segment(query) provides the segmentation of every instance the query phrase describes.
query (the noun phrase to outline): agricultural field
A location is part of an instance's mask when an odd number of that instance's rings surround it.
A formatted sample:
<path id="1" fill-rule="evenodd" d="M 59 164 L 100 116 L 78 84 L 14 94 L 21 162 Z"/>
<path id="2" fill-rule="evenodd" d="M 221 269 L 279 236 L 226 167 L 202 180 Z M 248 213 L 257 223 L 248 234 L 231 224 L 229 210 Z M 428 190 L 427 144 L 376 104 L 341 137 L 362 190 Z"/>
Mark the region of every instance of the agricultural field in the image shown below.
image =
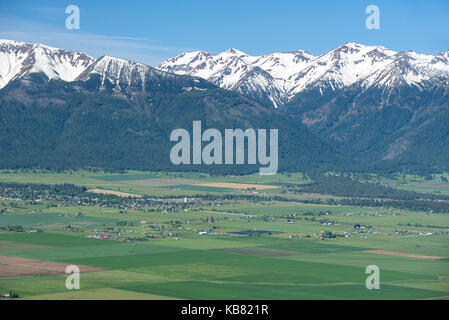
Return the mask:
<path id="1" fill-rule="evenodd" d="M 407 174 L 398 174 L 393 178 L 389 178 L 373 176 L 373 180 L 379 181 L 384 184 L 393 186 L 396 188 L 406 190 L 419 192 L 424 193 L 431 193 L 438 194 L 449 195 L 449 174 L 445 173 L 443 174 L 434 174 L 426 176 L 422 176 Z"/>
<path id="2" fill-rule="evenodd" d="M 439 299 L 449 297 L 449 213 L 414 210 L 397 206 L 343 204 L 344 197 L 293 192 L 285 186 L 307 184 L 312 179 L 300 173 L 270 176 L 215 177 L 200 173 L 164 173 L 131 171 L 124 174 L 84 171 L 54 173 L 42 171 L 1 171 L 0 177 L 0 235 L 0 294 L 15 293 L 18 299 L 250 299 Z M 374 264 L 380 268 L 380 290 L 369 290 L 365 287 L 366 267 Z M 81 270 L 79 290 L 67 290 L 65 266 L 77 265 Z M 78 187 L 52 188 L 47 185 L 71 184 Z M 14 183 L 28 186 L 15 189 Z M 403 180 L 387 182 L 402 185 Z"/>

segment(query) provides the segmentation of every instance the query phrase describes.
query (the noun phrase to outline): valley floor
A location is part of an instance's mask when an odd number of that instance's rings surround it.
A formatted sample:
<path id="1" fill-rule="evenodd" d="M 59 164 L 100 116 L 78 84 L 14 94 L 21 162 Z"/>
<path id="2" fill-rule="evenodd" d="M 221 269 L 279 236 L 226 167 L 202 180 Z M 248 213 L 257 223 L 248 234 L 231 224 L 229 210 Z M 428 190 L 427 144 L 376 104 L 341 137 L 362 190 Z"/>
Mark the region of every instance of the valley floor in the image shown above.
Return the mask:
<path id="1" fill-rule="evenodd" d="M 19 299 L 276 299 L 439 299 L 449 296 L 449 215 L 444 213 L 423 212 L 387 207 L 354 206 L 338 204 L 339 197 L 332 197 L 337 202 L 333 205 L 306 202 L 314 198 L 329 199 L 330 195 L 292 194 L 278 183 L 308 183 L 310 179 L 299 173 L 269 177 L 256 175 L 240 177 L 214 177 L 197 173 L 168 173 L 129 172 L 121 175 L 80 171 L 68 173 L 28 172 L 4 172 L 0 173 L 0 182 L 59 184 L 70 183 L 90 189 L 108 190 L 141 196 L 129 198 L 100 193 L 76 194 L 68 198 L 60 191 L 16 191 L 14 198 L 10 186 L 4 186 L 0 195 L 0 294 L 16 293 Z M 67 276 L 63 270 L 68 264 L 81 267 L 80 290 L 68 290 L 65 285 Z M 380 290 L 369 290 L 365 287 L 366 267 L 374 264 L 380 268 Z"/>

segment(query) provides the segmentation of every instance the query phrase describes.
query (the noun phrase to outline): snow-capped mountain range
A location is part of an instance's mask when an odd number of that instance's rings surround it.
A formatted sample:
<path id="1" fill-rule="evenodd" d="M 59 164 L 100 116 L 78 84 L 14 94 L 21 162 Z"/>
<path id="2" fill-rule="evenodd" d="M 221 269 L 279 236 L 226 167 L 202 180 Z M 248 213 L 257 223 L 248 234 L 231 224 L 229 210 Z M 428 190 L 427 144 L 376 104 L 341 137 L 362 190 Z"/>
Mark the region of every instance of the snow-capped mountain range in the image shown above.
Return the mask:
<path id="1" fill-rule="evenodd" d="M 341 89 L 356 85 L 363 90 L 374 87 L 386 91 L 399 86 L 412 86 L 422 90 L 449 79 L 449 51 L 436 55 L 420 54 L 412 51 L 398 52 L 379 46 L 366 46 L 355 43 L 347 43 L 319 56 L 314 56 L 302 50 L 267 54 L 262 56 L 252 56 L 233 48 L 216 55 L 200 51 L 183 53 L 162 63 L 155 68 L 127 60 L 105 56 L 96 59 L 83 53 L 55 48 L 39 44 L 32 44 L 9 40 L 0 40 L 0 90 L 11 81 L 31 73 L 43 73 L 50 79 L 60 79 L 65 81 L 86 80 L 95 74 L 100 76 L 103 84 L 106 79 L 119 91 L 124 87 L 136 84 L 143 84 L 148 74 L 168 77 L 172 74 L 187 75 L 203 78 L 225 89 L 235 91 L 252 98 L 263 101 L 270 101 L 276 108 L 291 101 L 300 93 L 312 88 L 320 91 Z"/>
<path id="2" fill-rule="evenodd" d="M 200 51 L 181 54 L 155 67 L 105 55 L 97 59 L 83 53 L 9 40 L 0 40 L 0 98 L 0 109 L 4 110 L 31 103 L 47 108 L 62 101 L 47 99 L 56 92 L 71 104 L 73 92 L 101 102 L 111 99 L 117 104 L 125 103 L 146 114 L 155 115 L 168 111 L 162 118 L 157 116 L 158 120 L 173 123 L 173 115 L 183 114 L 187 117 L 198 117 L 197 100 L 202 102 L 211 119 L 233 121 L 253 112 L 258 120 L 264 113 L 280 116 L 283 122 L 278 122 L 279 127 L 286 126 L 293 130 L 303 130 L 301 141 L 309 141 L 315 135 L 347 156 L 352 166 L 366 164 L 382 167 L 391 163 L 398 166 L 425 166 L 447 167 L 449 136 L 449 51 L 435 55 L 421 54 L 410 51 L 397 52 L 378 46 L 366 46 L 354 43 L 347 43 L 320 56 L 314 56 L 302 50 L 253 57 L 233 48 L 214 56 Z M 69 82 L 63 86 L 47 79 L 58 79 Z M 315 147 L 311 144 L 300 151 L 305 154 Z M 216 86 L 240 93 L 241 95 L 218 90 Z M 134 132 L 137 121 L 127 131 Z M 76 95 L 74 108 L 79 101 Z M 203 91 L 194 94 L 189 91 Z M 53 119 L 49 113 L 47 119 Z M 234 107 L 240 111 L 235 113 Z"/>
<path id="3" fill-rule="evenodd" d="M 158 69 L 179 74 L 196 76 L 206 79 L 223 88 L 239 92 L 245 95 L 260 99 L 267 98 L 277 107 L 290 101 L 299 93 L 311 88 L 328 89 L 334 90 L 356 85 L 363 89 L 375 87 L 385 90 L 399 85 L 416 86 L 422 89 L 449 78 L 449 51 L 435 55 L 421 54 L 410 51 L 404 52 L 396 52 L 380 46 L 366 46 L 355 43 L 347 43 L 318 57 L 301 50 L 290 52 L 268 54 L 261 56 L 251 56 L 235 49 L 230 49 L 216 55 L 198 51 L 180 54 L 179 56 L 169 59 L 157 66 Z"/>
<path id="4" fill-rule="evenodd" d="M 83 53 L 55 48 L 39 44 L 32 44 L 9 40 L 0 40 L 0 89 L 4 87 L 12 80 L 34 73 L 43 73 L 50 79 L 58 79 L 70 82 L 78 80 L 83 81 L 88 81 L 93 75 L 98 75 L 101 80 L 101 86 L 105 86 L 106 81 L 114 87 L 114 90 L 119 91 L 123 88 L 135 85 L 140 85 L 140 89 L 149 75 L 153 75 L 169 77 L 174 75 L 156 69 L 144 64 L 122 59 L 105 56 L 96 59 Z"/>

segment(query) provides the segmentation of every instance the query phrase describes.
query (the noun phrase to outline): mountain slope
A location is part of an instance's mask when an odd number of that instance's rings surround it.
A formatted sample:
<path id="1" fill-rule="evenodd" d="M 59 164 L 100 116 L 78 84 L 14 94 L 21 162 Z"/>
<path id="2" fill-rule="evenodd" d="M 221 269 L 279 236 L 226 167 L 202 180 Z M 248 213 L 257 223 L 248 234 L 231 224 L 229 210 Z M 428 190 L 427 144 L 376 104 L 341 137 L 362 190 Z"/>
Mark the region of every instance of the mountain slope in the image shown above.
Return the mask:
<path id="1" fill-rule="evenodd" d="M 169 161 L 170 150 L 174 143 L 168 140 L 173 129 L 182 128 L 192 131 L 192 121 L 201 119 L 203 128 L 217 128 L 222 132 L 229 128 L 279 129 L 279 170 L 308 171 L 331 167 L 338 155 L 331 147 L 304 126 L 300 125 L 293 119 L 278 111 L 236 93 L 221 89 L 202 79 L 189 76 L 181 76 L 156 70 L 150 67 L 119 59 L 102 57 L 89 66 L 75 81 L 67 82 L 56 79 L 49 79 L 45 73 L 30 73 L 12 81 L 0 91 L 0 168 L 37 167 L 59 169 L 97 167 L 112 169 L 171 170 L 205 171 L 212 173 L 241 173 L 258 172 L 260 165 L 176 166 Z"/>
<path id="2" fill-rule="evenodd" d="M 364 90 L 358 85 L 335 90 L 329 88 L 325 90 L 316 88 L 303 91 L 294 98 L 285 108 L 289 114 L 297 117 L 298 121 L 304 123 L 320 136 L 328 138 L 329 143 L 333 144 L 341 153 L 347 155 L 346 167 L 354 170 L 362 169 L 397 170 L 402 169 L 426 172 L 444 170 L 449 170 L 449 154 L 447 147 L 449 136 L 449 122 L 442 121 L 449 110 L 448 81 L 444 80 L 424 89 L 420 86 L 404 83 L 395 87 L 379 88 L 374 87 Z"/>

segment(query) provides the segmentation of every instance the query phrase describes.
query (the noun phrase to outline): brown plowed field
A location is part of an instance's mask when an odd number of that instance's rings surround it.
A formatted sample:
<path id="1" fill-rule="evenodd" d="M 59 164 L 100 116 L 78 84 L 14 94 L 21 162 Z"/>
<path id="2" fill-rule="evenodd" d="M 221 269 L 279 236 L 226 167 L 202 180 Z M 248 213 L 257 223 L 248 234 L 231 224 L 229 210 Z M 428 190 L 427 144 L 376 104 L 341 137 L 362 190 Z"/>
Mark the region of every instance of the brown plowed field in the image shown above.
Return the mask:
<path id="1" fill-rule="evenodd" d="M 0 278 L 7 277 L 23 276 L 32 275 L 49 275 L 64 274 L 67 266 L 71 265 L 66 263 L 48 261 L 25 258 L 9 256 L 0 256 Z M 81 272 L 94 272 L 106 270 L 101 268 L 85 266 L 78 266 Z"/>
<path id="2" fill-rule="evenodd" d="M 398 252 L 382 250 L 369 250 L 367 251 L 362 251 L 369 253 L 386 255 L 393 256 L 404 257 L 420 259 L 429 260 L 434 260 L 445 259 L 444 257 L 434 256 L 429 256 L 413 254 L 402 253 Z"/>

